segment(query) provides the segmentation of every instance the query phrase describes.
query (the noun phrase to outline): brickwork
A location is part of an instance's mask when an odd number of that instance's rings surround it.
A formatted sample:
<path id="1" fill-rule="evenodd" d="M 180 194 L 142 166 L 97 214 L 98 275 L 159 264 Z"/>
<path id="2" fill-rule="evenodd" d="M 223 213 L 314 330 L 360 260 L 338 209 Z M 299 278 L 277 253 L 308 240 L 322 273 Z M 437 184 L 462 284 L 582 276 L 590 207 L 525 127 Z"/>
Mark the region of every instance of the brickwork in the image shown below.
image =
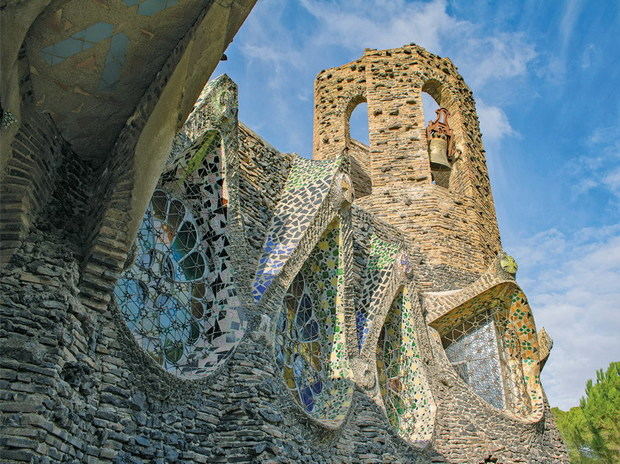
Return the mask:
<path id="1" fill-rule="evenodd" d="M 442 263 L 473 272 L 483 272 L 500 249 L 500 244 L 493 203 L 473 96 L 450 60 L 438 57 L 417 46 L 412 45 L 396 49 L 379 51 L 367 49 L 362 58 L 348 64 L 323 71 L 318 75 L 315 84 L 314 155 L 315 159 L 329 159 L 346 150 L 356 154 L 355 158 L 371 176 L 372 195 L 359 200 L 358 204 L 406 232 L 436 264 Z M 447 189 L 432 183 L 425 120 L 434 119 L 435 115 L 423 115 L 422 92 L 427 92 L 442 106 L 449 110 L 456 152 Z M 367 154 L 361 155 L 357 143 L 350 138 L 348 120 L 355 106 L 364 100 L 368 102 L 369 145 Z"/>
<path id="2" fill-rule="evenodd" d="M 51 118 L 31 112 L 24 114 L 24 121 L 16 134 L 11 146 L 11 155 L 1 179 L 0 192 L 1 203 L 0 210 L 0 263 L 8 261 L 13 252 L 28 232 L 41 208 L 51 197 L 58 169 L 70 149 L 60 136 Z"/>
<path id="3" fill-rule="evenodd" d="M 27 160 L 44 155 L 53 161 L 43 177 L 30 169 L 30 182 L 15 184 L 31 197 L 46 196 L 43 206 L 33 201 L 8 218 L 27 217 L 27 225 L 11 241 L 11 257 L 0 270 L 0 462 L 21 463 L 270 463 L 342 464 L 413 463 L 477 464 L 484 462 L 547 464 L 568 462 L 566 452 L 554 426 L 538 375 L 552 348 L 549 337 L 534 325 L 532 310 L 515 282 L 516 265 L 500 250 L 490 192 L 479 193 L 475 185 L 488 186 L 471 95 L 449 63 L 412 46 L 390 51 L 369 51 L 357 62 L 323 73 L 317 82 L 319 108 L 316 161 L 281 153 L 237 120 L 236 85 L 225 76 L 208 84 L 175 139 L 161 169 L 134 170 L 131 158 L 123 159 L 143 133 L 145 120 L 166 78 L 163 72 L 124 133 L 107 168 L 100 171 L 65 149 L 44 119 L 22 121 L 15 143 L 40 136 L 44 151 L 30 150 Z M 494 316 L 502 344 L 496 349 L 501 388 L 526 386 L 525 409 L 508 400 L 502 408 L 492 405 L 449 358 L 445 340 L 474 316 Z M 452 123 L 468 159 L 454 160 L 449 190 L 430 184 L 419 93 L 428 78 L 444 83 L 461 106 Z M 370 148 L 348 139 L 346 118 L 356 104 L 366 99 L 373 115 Z M 404 172 L 387 185 L 390 165 L 401 162 Z M 399 114 L 414 118 L 410 128 L 396 127 Z M 134 198 L 148 192 L 152 199 L 139 208 Z M 451 98 L 434 95 L 456 115 Z M 133 224 L 141 231 L 135 244 L 131 241 Z M 427 179 L 416 179 L 417 169 L 426 169 Z"/>

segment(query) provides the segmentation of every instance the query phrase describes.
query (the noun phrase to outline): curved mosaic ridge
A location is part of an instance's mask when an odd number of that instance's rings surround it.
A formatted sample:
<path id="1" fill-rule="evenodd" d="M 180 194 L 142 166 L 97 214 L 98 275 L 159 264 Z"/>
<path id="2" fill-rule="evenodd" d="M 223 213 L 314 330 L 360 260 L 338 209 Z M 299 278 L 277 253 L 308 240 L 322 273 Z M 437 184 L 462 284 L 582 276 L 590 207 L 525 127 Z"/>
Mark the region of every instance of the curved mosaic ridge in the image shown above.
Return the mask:
<path id="1" fill-rule="evenodd" d="M 430 440 L 433 432 L 433 417 L 435 408 L 422 365 L 422 361 L 416 341 L 414 318 L 411 301 L 407 291 L 403 289 L 396 297 L 391 306 L 379 336 L 376 355 L 379 386 L 389 421 L 399 434 L 409 440 L 414 441 Z"/>
<path id="2" fill-rule="evenodd" d="M 292 166 L 283 191 L 284 195 L 278 206 L 265 241 L 254 279 L 252 293 L 255 301 L 259 301 L 278 276 L 290 256 L 297 247 L 320 207 L 328 196 L 334 177 L 341 164 L 341 160 L 318 161 L 301 158 L 297 158 Z"/>
<path id="3" fill-rule="evenodd" d="M 340 293 L 343 282 L 342 261 L 340 255 L 340 233 L 338 223 L 334 222 L 328 227 L 290 286 L 284 299 L 284 306 L 277 323 L 275 350 L 277 363 L 281 369 L 285 384 L 304 411 L 322 424 L 333 427 L 339 426 L 351 405 L 352 385 L 349 379 L 349 365 L 345 347 L 344 318 Z"/>
<path id="4" fill-rule="evenodd" d="M 541 364 L 541 353 L 533 315 L 527 299 L 523 291 L 517 288 L 509 295 L 503 308 L 505 312 L 503 319 L 507 323 L 502 329 L 502 341 L 509 366 L 509 373 L 513 378 L 512 385 L 519 386 L 513 393 L 513 397 L 520 397 L 524 400 L 516 403 L 517 411 L 524 415 L 530 414 L 534 417 L 543 417 L 544 401 L 540 378 Z"/>
<path id="5" fill-rule="evenodd" d="M 507 284 L 494 287 L 453 310 L 432 324 L 439 332 L 447 356 L 458 374 L 482 398 L 494 407 L 510 411 L 530 420 L 538 420 L 543 414 L 543 398 L 540 380 L 540 356 L 535 325 L 531 309 L 523 292 L 513 284 Z"/>
<path id="6" fill-rule="evenodd" d="M 381 306 L 380 302 L 385 292 L 385 289 L 392 274 L 392 269 L 399 251 L 399 245 L 394 243 L 386 242 L 373 233 L 370 238 L 370 243 L 367 262 L 364 271 L 362 295 L 356 309 L 356 324 L 358 348 L 361 351 L 363 345 L 368 335 L 370 327 L 370 322 L 374 317 L 373 310 Z"/>
<path id="7" fill-rule="evenodd" d="M 239 312 L 240 305 L 228 267 L 227 240 L 225 236 L 217 238 L 214 230 L 209 230 L 209 225 L 198 219 L 184 202 L 162 190 L 156 190 L 147 209 L 136 240 L 136 259 L 119 280 L 114 290 L 115 298 L 127 325 L 141 347 L 167 371 L 182 377 L 193 378 L 202 376 L 229 356 L 245 331 Z M 225 216 L 220 221 L 225 224 Z"/>

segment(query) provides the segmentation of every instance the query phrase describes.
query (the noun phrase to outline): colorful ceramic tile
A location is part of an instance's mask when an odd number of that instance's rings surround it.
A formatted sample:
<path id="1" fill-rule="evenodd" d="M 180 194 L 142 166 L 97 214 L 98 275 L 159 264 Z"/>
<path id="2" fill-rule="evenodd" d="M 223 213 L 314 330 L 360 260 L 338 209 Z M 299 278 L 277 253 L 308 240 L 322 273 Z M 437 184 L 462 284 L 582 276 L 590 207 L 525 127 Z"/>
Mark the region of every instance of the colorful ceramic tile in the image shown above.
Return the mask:
<path id="1" fill-rule="evenodd" d="M 389 421 L 399 434 L 408 440 L 415 441 L 430 440 L 432 435 L 435 409 L 423 368 L 418 347 L 411 301 L 407 291 L 403 290 L 397 295 L 391 306 L 379 336 L 376 355 L 379 386 Z"/>
<path id="2" fill-rule="evenodd" d="M 340 235 L 338 222 L 330 225 L 291 284 L 284 299 L 284 307 L 277 324 L 275 349 L 277 365 L 281 368 L 284 382 L 297 402 L 307 414 L 327 425 L 336 426 L 342 421 L 351 403 L 352 388 L 349 378 L 349 365 L 345 350 L 344 319 L 340 297 L 343 283 L 342 260 L 340 254 Z"/>
<path id="3" fill-rule="evenodd" d="M 360 350 L 368 334 L 369 328 L 369 322 L 374 314 L 380 310 L 390 277 L 392 273 L 392 268 L 396 260 L 399 250 L 398 244 L 387 242 L 372 234 L 370 238 L 370 245 L 368 253 L 368 259 L 364 273 L 362 288 L 362 294 L 356 309 L 356 323 L 358 342 L 358 347 Z"/>
<path id="4" fill-rule="evenodd" d="M 245 324 L 240 315 L 240 304 L 230 267 L 229 240 L 226 233 L 227 211 L 223 190 L 224 180 L 221 174 L 221 148 L 219 136 L 214 132 L 208 134 L 177 161 L 174 168 L 162 177 L 163 187 L 156 190 L 147 209 L 135 243 L 136 259 L 118 281 L 114 291 L 115 299 L 128 326 L 141 346 L 169 372 L 183 377 L 194 378 L 204 375 L 230 355 L 244 333 Z M 166 191 L 167 186 L 186 192 L 183 198 Z"/>
<path id="5" fill-rule="evenodd" d="M 326 198 L 340 163 L 339 161 L 319 161 L 297 158 L 292 167 L 285 185 L 283 197 L 276 210 L 260 257 L 253 285 L 253 296 L 257 302 L 279 274 L 283 266 L 297 246 L 317 213 L 320 206 Z"/>
<path id="6" fill-rule="evenodd" d="M 450 312 L 431 324 L 439 331 L 447 355 L 459 375 L 485 400 L 498 408 L 509 409 L 524 416 L 537 415 L 542 414 L 542 393 L 540 385 L 540 358 L 537 335 L 530 307 L 523 292 L 513 284 L 505 284 L 496 286 Z"/>

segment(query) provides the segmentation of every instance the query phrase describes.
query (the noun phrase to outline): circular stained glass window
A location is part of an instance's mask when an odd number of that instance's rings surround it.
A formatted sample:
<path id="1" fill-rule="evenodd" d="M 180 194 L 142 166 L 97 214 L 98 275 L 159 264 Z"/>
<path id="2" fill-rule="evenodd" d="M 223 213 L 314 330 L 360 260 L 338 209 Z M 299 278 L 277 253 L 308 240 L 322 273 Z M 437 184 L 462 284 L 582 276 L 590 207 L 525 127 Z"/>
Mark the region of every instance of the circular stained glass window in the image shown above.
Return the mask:
<path id="1" fill-rule="evenodd" d="M 142 348 L 167 370 L 183 377 L 197 377 L 206 373 L 229 355 L 243 334 L 244 325 L 240 318 L 239 303 L 229 268 L 226 250 L 222 249 L 216 254 L 203 238 L 207 234 L 201 230 L 192 212 L 183 202 L 161 190 L 156 190 L 140 227 L 136 241 L 136 259 L 118 281 L 114 291 L 114 296 L 127 325 Z M 213 231 L 208 231 L 210 238 L 217 239 Z"/>
<path id="2" fill-rule="evenodd" d="M 338 293 L 342 278 L 339 259 L 339 229 L 334 223 L 323 236 L 290 286 L 284 300 L 284 308 L 278 320 L 276 335 L 276 361 L 281 369 L 285 384 L 304 411 L 327 426 L 336 426 L 341 423 L 351 402 L 352 389 L 349 379 L 349 366 L 345 351 L 344 323 Z"/>

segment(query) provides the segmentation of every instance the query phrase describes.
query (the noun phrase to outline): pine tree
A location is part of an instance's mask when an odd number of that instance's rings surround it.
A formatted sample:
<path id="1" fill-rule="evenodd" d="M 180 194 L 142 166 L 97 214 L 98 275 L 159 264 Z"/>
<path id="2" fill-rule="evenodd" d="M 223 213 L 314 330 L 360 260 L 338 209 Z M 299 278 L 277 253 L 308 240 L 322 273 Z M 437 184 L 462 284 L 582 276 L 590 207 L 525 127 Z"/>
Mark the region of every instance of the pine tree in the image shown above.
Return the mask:
<path id="1" fill-rule="evenodd" d="M 615 464 L 620 463 L 620 362 L 612 362 L 606 371 L 600 370 L 596 372 L 596 384 L 591 380 L 587 380 L 585 395 L 580 401 L 580 406 L 572 408 L 566 412 L 556 408 L 552 409 L 558 427 L 569 449 L 571 464 Z"/>

